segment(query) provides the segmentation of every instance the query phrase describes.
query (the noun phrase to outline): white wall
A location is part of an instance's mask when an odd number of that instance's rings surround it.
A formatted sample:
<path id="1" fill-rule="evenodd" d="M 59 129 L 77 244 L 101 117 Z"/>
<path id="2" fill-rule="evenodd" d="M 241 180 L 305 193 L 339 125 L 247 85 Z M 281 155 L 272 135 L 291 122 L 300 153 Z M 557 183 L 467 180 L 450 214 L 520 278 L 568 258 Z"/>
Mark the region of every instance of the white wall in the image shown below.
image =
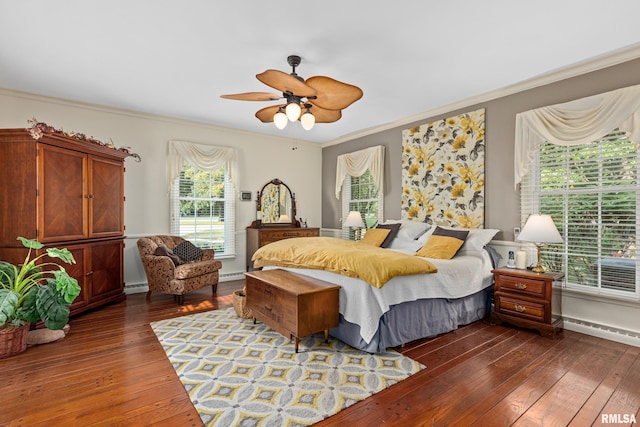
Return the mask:
<path id="1" fill-rule="evenodd" d="M 169 211 L 166 178 L 166 156 L 168 140 L 177 139 L 204 144 L 237 147 L 239 163 L 238 191 L 251 191 L 255 200 L 256 192 L 267 182 L 274 178 L 282 179 L 296 195 L 297 215 L 306 219 L 310 227 L 321 227 L 321 148 L 317 144 L 286 138 L 286 129 L 281 138 L 217 127 L 210 125 L 67 101 L 0 89 L 0 128 L 28 127 L 27 120 L 33 117 L 56 128 L 80 132 L 102 141 L 112 140 L 117 147 L 126 146 L 143 158 L 139 164 L 130 157 L 125 162 L 125 231 L 127 238 L 125 242 L 125 285 L 128 292 L 143 291 L 146 281 L 135 243 L 140 236 L 169 233 Z M 245 267 L 245 229 L 255 218 L 255 203 L 236 200 L 236 258 L 223 260 L 222 279 L 241 275 Z M 246 120 L 256 120 L 253 116 Z"/>

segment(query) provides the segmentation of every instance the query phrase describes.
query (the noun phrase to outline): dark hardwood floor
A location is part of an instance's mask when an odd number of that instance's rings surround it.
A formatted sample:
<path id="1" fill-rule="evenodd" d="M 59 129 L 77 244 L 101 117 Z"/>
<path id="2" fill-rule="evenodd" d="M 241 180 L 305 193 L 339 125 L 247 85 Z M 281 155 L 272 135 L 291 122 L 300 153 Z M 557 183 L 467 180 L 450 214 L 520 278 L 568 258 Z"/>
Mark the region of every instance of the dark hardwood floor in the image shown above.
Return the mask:
<path id="1" fill-rule="evenodd" d="M 540 337 L 536 332 L 494 325 L 481 321 L 441 336 L 412 343 L 398 350 L 427 366 L 423 371 L 321 422 L 320 426 L 358 426 L 385 425 L 414 426 L 498 426 L 502 425 L 545 426 L 585 426 L 640 417 L 640 349 L 566 330 L 555 340 Z M 184 307 L 176 306 L 171 296 L 156 294 L 148 304 L 144 294 L 129 295 L 126 302 L 110 305 L 72 318 L 70 334 L 63 341 L 30 348 L 22 354 L 0 361 L 0 426 L 87 426 L 91 425 L 128 426 L 198 426 L 202 423 L 149 325 L 153 321 L 232 305 L 232 292 L 244 286 L 242 281 L 220 283 L 217 296 L 212 298 L 209 288 L 186 295 Z"/>

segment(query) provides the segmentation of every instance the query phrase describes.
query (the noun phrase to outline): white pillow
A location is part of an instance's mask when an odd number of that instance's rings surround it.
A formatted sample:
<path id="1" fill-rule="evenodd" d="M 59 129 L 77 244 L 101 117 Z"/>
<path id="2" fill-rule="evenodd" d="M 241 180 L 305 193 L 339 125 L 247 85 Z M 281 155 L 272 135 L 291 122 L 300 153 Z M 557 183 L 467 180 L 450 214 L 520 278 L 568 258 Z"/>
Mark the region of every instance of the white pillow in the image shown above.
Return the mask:
<path id="1" fill-rule="evenodd" d="M 382 224 L 395 224 L 400 223 L 401 225 L 398 234 L 394 240 L 401 238 L 412 240 L 418 239 L 421 236 L 431 228 L 431 225 L 427 223 L 409 220 L 387 220 Z"/>
<path id="2" fill-rule="evenodd" d="M 441 228 L 449 229 L 468 230 L 469 232 L 464 244 L 460 249 L 460 251 L 479 251 L 483 250 L 484 246 L 487 245 L 500 230 L 498 229 L 468 229 L 460 228 L 442 227 Z"/>
<path id="3" fill-rule="evenodd" d="M 403 236 L 397 235 L 392 241 L 390 245 L 386 248 L 389 249 L 413 254 L 416 252 L 423 246 L 424 242 L 420 241 L 423 239 L 409 239 Z"/>

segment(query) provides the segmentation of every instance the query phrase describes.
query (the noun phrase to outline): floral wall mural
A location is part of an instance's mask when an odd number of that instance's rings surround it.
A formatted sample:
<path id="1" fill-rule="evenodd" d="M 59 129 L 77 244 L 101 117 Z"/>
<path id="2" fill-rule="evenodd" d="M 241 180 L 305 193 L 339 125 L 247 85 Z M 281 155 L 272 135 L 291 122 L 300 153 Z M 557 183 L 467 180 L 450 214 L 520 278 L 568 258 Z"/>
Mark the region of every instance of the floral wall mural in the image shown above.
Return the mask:
<path id="1" fill-rule="evenodd" d="M 402 179 L 402 218 L 446 226 L 470 228 L 484 228 L 484 149 L 485 115 L 484 108 L 474 111 L 430 123 L 413 128 L 403 130 Z"/>

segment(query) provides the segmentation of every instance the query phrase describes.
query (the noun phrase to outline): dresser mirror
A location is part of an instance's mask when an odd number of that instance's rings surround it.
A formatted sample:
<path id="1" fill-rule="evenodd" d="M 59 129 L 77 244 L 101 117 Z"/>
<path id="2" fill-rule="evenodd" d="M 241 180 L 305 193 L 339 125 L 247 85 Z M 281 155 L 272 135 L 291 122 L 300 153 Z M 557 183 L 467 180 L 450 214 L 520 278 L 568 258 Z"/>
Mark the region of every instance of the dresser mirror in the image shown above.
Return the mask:
<path id="1" fill-rule="evenodd" d="M 278 179 L 274 179 L 262 187 L 257 196 L 257 222 L 259 226 L 276 226 L 299 227 L 300 224 L 296 217 L 295 195 L 285 183 Z"/>

